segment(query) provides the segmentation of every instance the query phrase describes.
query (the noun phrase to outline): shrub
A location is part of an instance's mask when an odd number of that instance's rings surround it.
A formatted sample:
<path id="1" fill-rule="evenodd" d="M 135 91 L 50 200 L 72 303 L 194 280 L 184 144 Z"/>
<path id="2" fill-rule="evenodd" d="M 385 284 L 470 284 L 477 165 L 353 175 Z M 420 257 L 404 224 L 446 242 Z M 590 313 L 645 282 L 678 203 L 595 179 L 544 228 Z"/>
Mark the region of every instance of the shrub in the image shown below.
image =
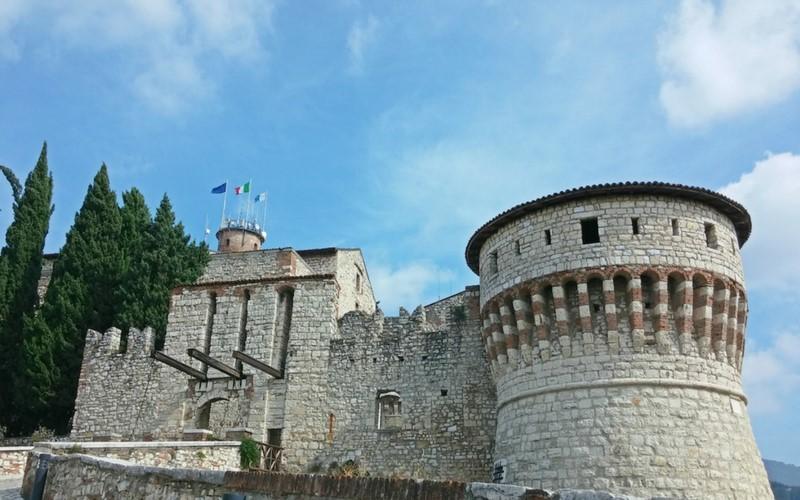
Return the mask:
<path id="1" fill-rule="evenodd" d="M 256 466 L 260 464 L 261 453 L 258 444 L 252 438 L 244 438 L 241 442 L 239 450 L 240 452 L 240 465 L 242 469 L 247 469 Z"/>
<path id="2" fill-rule="evenodd" d="M 34 443 L 38 442 L 47 441 L 51 440 L 55 435 L 54 431 L 44 426 L 40 426 L 31 434 L 31 439 Z"/>
<path id="3" fill-rule="evenodd" d="M 84 451 L 83 447 L 76 443 L 72 445 L 68 448 L 65 451 L 66 454 L 72 454 L 83 453 Z"/>

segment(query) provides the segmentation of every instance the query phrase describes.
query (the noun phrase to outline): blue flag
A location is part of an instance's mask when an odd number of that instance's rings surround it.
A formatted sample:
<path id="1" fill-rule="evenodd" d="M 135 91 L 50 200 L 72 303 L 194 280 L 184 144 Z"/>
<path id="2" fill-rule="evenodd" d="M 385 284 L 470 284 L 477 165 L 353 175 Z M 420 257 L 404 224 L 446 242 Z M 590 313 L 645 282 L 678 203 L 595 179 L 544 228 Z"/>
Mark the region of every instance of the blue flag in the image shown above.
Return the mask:
<path id="1" fill-rule="evenodd" d="M 214 194 L 221 194 L 226 192 L 227 182 L 216 187 L 212 188 L 211 193 Z"/>

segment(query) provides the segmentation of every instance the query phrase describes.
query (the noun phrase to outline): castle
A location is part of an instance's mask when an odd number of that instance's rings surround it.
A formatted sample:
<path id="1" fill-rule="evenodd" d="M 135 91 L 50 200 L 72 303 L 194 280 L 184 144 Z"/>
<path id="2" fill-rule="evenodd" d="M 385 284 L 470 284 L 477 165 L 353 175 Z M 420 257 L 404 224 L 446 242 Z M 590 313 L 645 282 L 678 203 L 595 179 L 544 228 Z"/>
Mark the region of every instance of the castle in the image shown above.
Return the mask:
<path id="1" fill-rule="evenodd" d="M 219 245 L 201 279 L 173 290 L 165 348 L 154 353 L 152 330 L 130 330 L 123 353 L 120 331 L 88 332 L 71 435 L 80 440 L 129 440 L 249 435 L 282 451 L 284 470 L 317 472 L 350 459 L 372 474 L 511 483 L 547 489 L 583 488 L 646 496 L 705 498 L 772 498 L 753 435 L 740 382 L 748 308 L 739 249 L 751 233 L 748 211 L 732 200 L 705 189 L 665 183 L 620 183 L 577 188 L 521 204 L 495 217 L 476 231 L 466 247 L 467 265 L 480 276 L 480 285 L 407 313 L 388 318 L 377 308 L 363 256 L 358 249 L 260 249 L 265 235 L 247 226 L 224 225 L 217 234 Z"/>

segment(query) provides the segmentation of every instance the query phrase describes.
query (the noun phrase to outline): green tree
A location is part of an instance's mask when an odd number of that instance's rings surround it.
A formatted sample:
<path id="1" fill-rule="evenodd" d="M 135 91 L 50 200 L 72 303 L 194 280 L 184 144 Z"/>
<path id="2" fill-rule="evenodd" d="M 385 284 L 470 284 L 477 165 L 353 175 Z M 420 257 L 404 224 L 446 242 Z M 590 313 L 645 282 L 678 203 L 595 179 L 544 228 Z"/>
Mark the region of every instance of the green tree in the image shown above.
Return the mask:
<path id="1" fill-rule="evenodd" d="M 123 194 L 123 205 L 120 211 L 121 217 L 120 265 L 121 280 L 115 292 L 117 309 L 114 324 L 123 331 L 123 340 L 131 326 L 140 326 L 140 322 L 147 317 L 146 308 L 150 291 L 151 272 L 146 254 L 153 245 L 151 232 L 152 218 L 144 197 L 138 189 L 134 188 Z"/>
<path id="2" fill-rule="evenodd" d="M 199 245 L 191 241 L 181 223 L 176 223 L 175 216 L 169 199 L 165 193 L 156 212 L 150 233 L 151 246 L 145 254 L 146 261 L 150 271 L 149 292 L 146 296 L 146 315 L 139 320 L 138 326 L 152 326 L 156 333 L 156 346 L 159 350 L 164 344 L 172 288 L 180 284 L 192 283 L 201 275 L 209 259 L 208 247 L 203 243 Z"/>
<path id="3" fill-rule="evenodd" d="M 38 282 L 41 270 L 43 249 L 52 211 L 52 177 L 48 169 L 46 142 L 35 167 L 27 176 L 22 194 L 17 197 L 13 207 L 13 220 L 6 233 L 6 245 L 0 252 L 0 324 L 0 380 L 4 381 L 0 386 L 0 414 L 13 432 L 17 418 L 10 403 L 16 388 L 21 387 L 16 376 L 20 367 L 19 361 L 22 353 L 23 316 L 32 314 L 38 302 Z"/>
<path id="4" fill-rule="evenodd" d="M 121 276 L 120 241 L 121 222 L 115 194 L 111 189 L 105 164 L 103 164 L 88 189 L 86 196 L 53 269 L 50 285 L 38 314 L 26 316 L 24 330 L 25 344 L 23 360 L 25 368 L 23 375 L 32 388 L 31 393 L 16 391 L 18 407 L 27 408 L 26 424 L 43 423 L 61 432 L 66 432 L 73 409 L 87 328 L 102 331 L 112 326 L 115 315 L 115 297 Z"/>

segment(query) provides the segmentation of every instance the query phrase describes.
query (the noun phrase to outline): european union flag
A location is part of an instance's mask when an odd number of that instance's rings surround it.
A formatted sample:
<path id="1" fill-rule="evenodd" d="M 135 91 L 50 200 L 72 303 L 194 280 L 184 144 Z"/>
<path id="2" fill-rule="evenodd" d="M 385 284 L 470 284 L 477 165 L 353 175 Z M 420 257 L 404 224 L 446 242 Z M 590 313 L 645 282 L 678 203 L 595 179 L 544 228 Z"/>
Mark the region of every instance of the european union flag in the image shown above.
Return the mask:
<path id="1" fill-rule="evenodd" d="M 227 182 L 216 187 L 212 188 L 211 193 L 214 194 L 221 194 L 226 192 Z"/>

